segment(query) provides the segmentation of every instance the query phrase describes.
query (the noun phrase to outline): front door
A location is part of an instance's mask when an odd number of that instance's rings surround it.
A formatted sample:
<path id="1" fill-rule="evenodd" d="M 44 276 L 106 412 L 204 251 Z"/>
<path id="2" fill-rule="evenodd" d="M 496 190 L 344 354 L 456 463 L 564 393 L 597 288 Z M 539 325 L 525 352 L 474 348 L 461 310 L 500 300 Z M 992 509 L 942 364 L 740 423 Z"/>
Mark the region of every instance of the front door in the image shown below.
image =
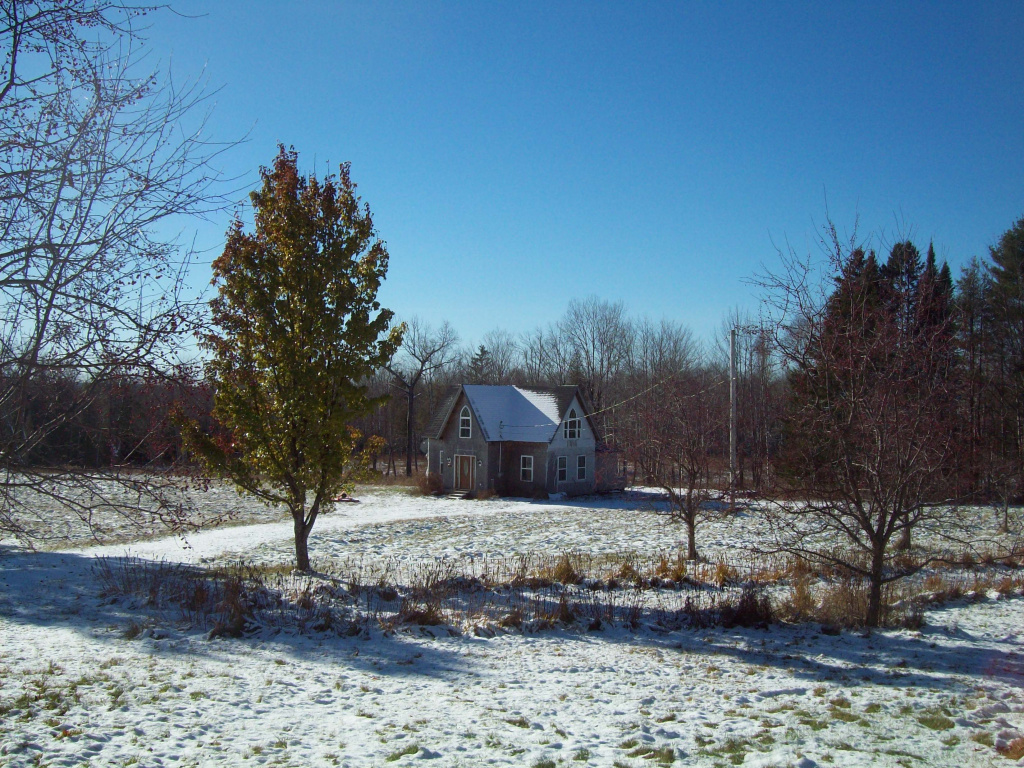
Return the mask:
<path id="1" fill-rule="evenodd" d="M 456 476 L 456 490 L 469 491 L 473 489 L 474 485 L 473 481 L 474 477 L 474 467 L 475 461 L 473 456 L 456 456 L 457 467 Z"/>

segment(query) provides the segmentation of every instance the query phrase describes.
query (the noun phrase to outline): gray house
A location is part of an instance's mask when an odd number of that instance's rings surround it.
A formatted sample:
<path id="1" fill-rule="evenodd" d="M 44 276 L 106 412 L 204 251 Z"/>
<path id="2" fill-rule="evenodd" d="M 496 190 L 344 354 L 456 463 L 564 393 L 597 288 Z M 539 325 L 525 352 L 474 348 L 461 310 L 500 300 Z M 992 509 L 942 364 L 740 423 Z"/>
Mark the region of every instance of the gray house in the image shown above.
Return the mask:
<path id="1" fill-rule="evenodd" d="M 556 493 L 575 495 L 623 489 L 626 477 L 619 470 L 618 455 L 600 445 L 585 401 L 577 387 L 525 388 L 510 386 L 462 385 L 449 390 L 426 430 L 427 474 L 440 474 L 446 491 L 478 492 L 490 489 L 501 495 L 522 496 Z"/>

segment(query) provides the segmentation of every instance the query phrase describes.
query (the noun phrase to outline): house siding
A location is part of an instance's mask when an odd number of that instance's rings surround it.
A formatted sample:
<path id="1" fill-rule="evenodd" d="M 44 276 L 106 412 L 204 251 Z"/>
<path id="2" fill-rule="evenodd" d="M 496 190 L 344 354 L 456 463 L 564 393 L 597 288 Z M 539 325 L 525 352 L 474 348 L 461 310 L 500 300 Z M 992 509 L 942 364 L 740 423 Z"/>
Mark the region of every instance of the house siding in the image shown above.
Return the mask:
<path id="1" fill-rule="evenodd" d="M 539 492 L 546 492 L 545 480 L 547 449 L 546 443 L 508 442 L 501 443 L 500 453 L 501 473 L 500 482 L 495 485 L 496 490 L 503 495 L 510 496 L 532 497 Z M 521 479 L 521 460 L 524 455 L 533 456 L 533 480 L 527 483 Z"/>
<path id="2" fill-rule="evenodd" d="M 444 488 L 452 490 L 455 486 L 455 457 L 461 455 L 472 455 L 475 460 L 475 481 L 473 490 L 477 491 L 494 486 L 490 479 L 490 472 L 492 465 L 489 454 L 489 445 L 485 439 L 472 407 L 470 407 L 471 429 L 471 438 L 459 438 L 460 426 L 460 414 L 463 407 L 469 405 L 465 395 L 461 394 L 454 405 L 451 415 L 439 440 L 430 440 L 428 446 L 428 469 L 439 465 Z M 433 451 L 437 452 L 435 460 L 431 461 Z"/>
<path id="3" fill-rule="evenodd" d="M 578 399 L 574 397 L 548 448 L 547 467 L 547 490 L 551 493 L 564 493 L 568 495 L 579 495 L 593 493 L 595 489 L 595 457 L 596 439 L 583 409 Z M 565 425 L 569 412 L 574 409 L 581 420 L 580 438 L 575 439 L 565 439 Z M 566 481 L 559 481 L 557 464 L 559 456 L 566 456 Z M 582 455 L 586 460 L 586 477 L 582 480 L 577 480 L 578 457 Z"/>

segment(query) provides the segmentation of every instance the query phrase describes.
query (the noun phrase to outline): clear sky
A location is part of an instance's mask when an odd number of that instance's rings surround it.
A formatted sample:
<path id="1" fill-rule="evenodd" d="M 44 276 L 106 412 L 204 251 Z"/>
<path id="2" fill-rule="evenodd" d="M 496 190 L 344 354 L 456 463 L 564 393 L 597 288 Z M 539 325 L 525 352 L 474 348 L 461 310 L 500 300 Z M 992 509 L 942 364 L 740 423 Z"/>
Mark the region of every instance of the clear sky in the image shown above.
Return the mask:
<path id="1" fill-rule="evenodd" d="M 624 302 L 632 314 L 676 319 L 709 338 L 730 308 L 757 310 L 756 290 L 743 281 L 776 260 L 776 245 L 811 252 L 828 212 L 840 228 L 892 239 L 909 234 L 923 251 L 931 240 L 955 270 L 986 249 L 1024 213 L 1024 2 L 875 3 L 587 2 L 290 2 L 173 0 L 179 15 L 156 14 L 148 34 L 155 62 L 170 63 L 177 77 L 204 75 L 218 92 L 210 128 L 214 139 L 249 138 L 222 162 L 247 190 L 257 185 L 257 167 L 271 163 L 278 141 L 297 148 L 303 169 L 321 174 L 345 160 L 391 252 L 391 268 L 381 299 L 401 316 L 451 322 L 469 343 L 496 326 L 520 333 L 558 319 L 570 298 L 594 295 Z M 201 232 L 202 241 L 219 251 L 230 215 Z M 208 264 L 196 272 L 198 284 L 209 279 Z"/>

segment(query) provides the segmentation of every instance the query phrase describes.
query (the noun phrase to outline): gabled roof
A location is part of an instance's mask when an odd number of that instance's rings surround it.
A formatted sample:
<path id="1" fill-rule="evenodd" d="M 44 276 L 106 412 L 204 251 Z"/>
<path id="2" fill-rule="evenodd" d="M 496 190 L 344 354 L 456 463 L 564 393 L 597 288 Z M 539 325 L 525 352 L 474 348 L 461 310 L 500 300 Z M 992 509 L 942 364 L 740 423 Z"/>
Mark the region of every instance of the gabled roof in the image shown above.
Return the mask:
<path id="1" fill-rule="evenodd" d="M 427 436 L 439 438 L 450 418 L 460 392 L 465 393 L 484 437 L 488 442 L 505 441 L 547 443 L 552 440 L 574 397 L 578 396 L 582 410 L 587 410 L 576 386 L 543 387 L 529 388 L 510 386 L 464 385 L 448 392 L 427 428 Z"/>
<path id="2" fill-rule="evenodd" d="M 424 435 L 430 438 L 439 438 L 451 412 L 462 390 L 461 386 L 457 385 L 450 385 L 446 390 L 440 399 L 436 408 L 425 430 Z"/>

